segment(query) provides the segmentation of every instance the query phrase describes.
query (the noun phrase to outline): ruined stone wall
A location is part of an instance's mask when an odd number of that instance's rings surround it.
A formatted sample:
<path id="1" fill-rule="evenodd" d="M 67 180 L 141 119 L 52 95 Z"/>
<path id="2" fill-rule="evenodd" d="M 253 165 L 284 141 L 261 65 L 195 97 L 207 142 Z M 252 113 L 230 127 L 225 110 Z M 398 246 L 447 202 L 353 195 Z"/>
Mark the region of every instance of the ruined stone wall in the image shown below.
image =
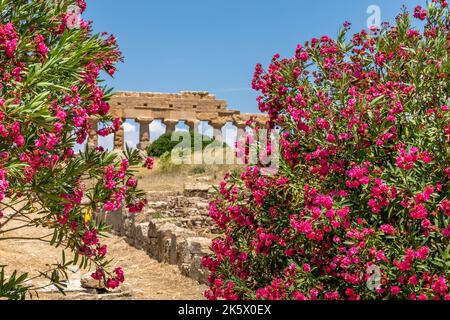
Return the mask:
<path id="1" fill-rule="evenodd" d="M 143 214 L 135 215 L 130 214 L 126 209 L 121 209 L 111 213 L 101 212 L 97 213 L 96 218 L 111 226 L 113 232 L 124 237 L 129 244 L 139 249 L 146 251 L 149 256 L 160 262 L 178 266 L 182 274 L 203 284 L 207 284 L 208 272 L 201 266 L 202 257 L 211 253 L 210 248 L 211 241 L 219 231 L 208 215 L 208 205 L 212 192 L 207 184 L 186 184 L 184 192 L 180 193 L 167 192 L 159 193 L 153 193 L 148 197 L 154 201 L 148 203 L 148 207 Z"/>
<path id="2" fill-rule="evenodd" d="M 116 92 L 110 101 L 110 104 L 113 110 L 123 109 L 126 114 L 126 110 L 132 109 L 145 110 L 163 110 L 182 111 L 211 112 L 216 113 L 220 112 L 229 113 L 240 113 L 237 111 L 229 111 L 227 108 L 227 102 L 223 100 L 219 100 L 213 95 L 206 92 L 191 92 L 169 93 L 156 93 L 134 92 Z"/>

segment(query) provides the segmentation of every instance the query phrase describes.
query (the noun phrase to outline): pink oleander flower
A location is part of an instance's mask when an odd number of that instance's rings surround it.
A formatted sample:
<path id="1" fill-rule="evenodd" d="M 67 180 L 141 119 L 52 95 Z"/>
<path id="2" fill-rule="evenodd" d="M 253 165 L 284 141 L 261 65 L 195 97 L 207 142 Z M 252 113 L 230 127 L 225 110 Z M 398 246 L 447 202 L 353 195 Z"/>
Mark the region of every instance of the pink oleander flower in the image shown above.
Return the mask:
<path id="1" fill-rule="evenodd" d="M 115 289 L 119 287 L 120 283 L 117 279 L 108 279 L 106 284 L 107 288 L 111 289 Z"/>
<path id="2" fill-rule="evenodd" d="M 99 281 L 103 279 L 104 277 L 104 273 L 102 269 L 98 268 L 97 269 L 93 274 L 92 272 L 91 276 L 94 280 L 98 280 Z"/>
<path id="3" fill-rule="evenodd" d="M 399 294 L 401 290 L 400 287 L 396 286 L 392 286 L 394 287 L 391 287 L 391 294 L 393 295 L 397 295 Z"/>
<path id="4" fill-rule="evenodd" d="M 145 160 L 145 164 L 144 166 L 148 169 L 150 170 L 153 169 L 154 163 L 154 159 L 151 157 L 147 157 L 146 162 Z"/>
<path id="5" fill-rule="evenodd" d="M 137 179 L 133 178 L 130 178 L 127 183 L 127 186 L 133 188 L 137 186 Z"/>
<path id="6" fill-rule="evenodd" d="M 387 224 L 380 226 L 380 231 L 386 234 L 390 235 L 394 234 L 395 230 L 395 228 L 391 225 Z"/>
<path id="7" fill-rule="evenodd" d="M 428 256 L 429 250 L 430 249 L 426 246 L 422 247 L 420 247 L 416 252 L 416 258 L 420 260 L 426 260 Z"/>
<path id="8" fill-rule="evenodd" d="M 423 21 L 424 20 L 426 19 L 427 15 L 427 11 L 420 6 L 416 6 L 414 9 L 414 17 Z"/>

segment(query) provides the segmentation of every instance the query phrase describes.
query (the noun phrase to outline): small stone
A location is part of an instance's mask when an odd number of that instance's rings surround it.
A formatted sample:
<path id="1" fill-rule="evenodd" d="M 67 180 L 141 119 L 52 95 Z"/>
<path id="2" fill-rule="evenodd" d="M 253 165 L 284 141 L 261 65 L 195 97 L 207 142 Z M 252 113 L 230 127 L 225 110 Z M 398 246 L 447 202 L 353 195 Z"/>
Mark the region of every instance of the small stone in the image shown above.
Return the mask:
<path id="1" fill-rule="evenodd" d="M 158 201 L 156 202 L 149 202 L 148 205 L 150 208 L 155 209 L 166 209 L 168 206 L 168 202 L 162 201 Z"/>
<path id="2" fill-rule="evenodd" d="M 116 293 L 104 294 L 98 295 L 97 299 L 100 300 L 130 300 L 132 296 L 131 292 L 126 291 L 124 292 Z"/>
<path id="3" fill-rule="evenodd" d="M 196 181 L 199 182 L 207 182 L 211 181 L 211 178 L 209 177 L 200 177 L 196 178 Z"/>
<path id="4" fill-rule="evenodd" d="M 83 276 L 80 282 L 81 282 L 81 287 L 88 289 L 95 289 L 104 290 L 106 289 L 105 285 L 103 281 L 96 280 L 94 279 L 89 275 L 84 275 L 86 276 Z"/>

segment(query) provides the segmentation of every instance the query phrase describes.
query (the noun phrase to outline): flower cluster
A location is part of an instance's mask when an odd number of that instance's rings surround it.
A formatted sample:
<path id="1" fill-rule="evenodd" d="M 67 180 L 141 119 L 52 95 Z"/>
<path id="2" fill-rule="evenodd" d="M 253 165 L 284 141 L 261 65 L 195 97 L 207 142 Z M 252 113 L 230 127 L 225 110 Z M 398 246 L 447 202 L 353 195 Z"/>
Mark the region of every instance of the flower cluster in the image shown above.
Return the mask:
<path id="1" fill-rule="evenodd" d="M 115 289 L 120 286 L 120 284 L 124 282 L 125 280 L 124 273 L 121 267 L 114 269 L 113 273 L 115 274 L 110 277 L 109 277 L 105 274 L 105 270 L 101 268 L 97 268 L 95 272 L 91 274 L 91 277 L 95 280 L 101 281 L 105 281 L 106 285 L 107 288 L 111 289 Z"/>
<path id="2" fill-rule="evenodd" d="M 144 167 L 150 170 L 153 169 L 154 163 L 154 159 L 151 157 L 147 157 L 145 162 Z"/>
<path id="3" fill-rule="evenodd" d="M 0 49 L 3 50 L 8 58 L 13 58 L 18 44 L 19 39 L 17 34 L 15 28 L 12 23 L 9 22 L 4 25 L 0 25 Z"/>

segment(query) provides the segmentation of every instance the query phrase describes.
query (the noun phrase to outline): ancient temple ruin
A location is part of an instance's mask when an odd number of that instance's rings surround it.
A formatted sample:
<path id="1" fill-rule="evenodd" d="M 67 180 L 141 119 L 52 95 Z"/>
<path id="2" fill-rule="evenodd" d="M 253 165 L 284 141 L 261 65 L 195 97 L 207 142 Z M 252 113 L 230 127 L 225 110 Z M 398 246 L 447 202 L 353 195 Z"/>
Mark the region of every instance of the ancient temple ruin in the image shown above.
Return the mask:
<path id="1" fill-rule="evenodd" d="M 256 123 L 261 124 L 266 122 L 265 116 L 261 114 L 242 114 L 236 110 L 229 110 L 227 106 L 227 102 L 223 100 L 219 100 L 213 95 L 207 92 L 154 93 L 124 92 L 116 92 L 110 100 L 111 112 L 113 116 L 121 118 L 124 123 L 128 119 L 134 119 L 139 125 L 139 141 L 138 148 L 145 150 L 150 144 L 150 131 L 149 126 L 153 120 L 161 120 L 166 127 L 166 133 L 173 133 L 178 123 L 182 121 L 188 126 L 191 132 L 196 132 L 201 121 L 207 122 L 214 130 L 214 138 L 219 141 L 222 140 L 222 128 L 228 123 L 232 123 L 239 130 L 245 130 L 248 120 L 253 119 Z M 124 134 L 123 129 L 114 135 L 114 149 L 124 149 Z M 93 145 L 98 145 L 98 138 L 96 132 L 97 124 L 94 120 L 92 124 L 93 129 L 89 138 L 89 143 Z"/>

